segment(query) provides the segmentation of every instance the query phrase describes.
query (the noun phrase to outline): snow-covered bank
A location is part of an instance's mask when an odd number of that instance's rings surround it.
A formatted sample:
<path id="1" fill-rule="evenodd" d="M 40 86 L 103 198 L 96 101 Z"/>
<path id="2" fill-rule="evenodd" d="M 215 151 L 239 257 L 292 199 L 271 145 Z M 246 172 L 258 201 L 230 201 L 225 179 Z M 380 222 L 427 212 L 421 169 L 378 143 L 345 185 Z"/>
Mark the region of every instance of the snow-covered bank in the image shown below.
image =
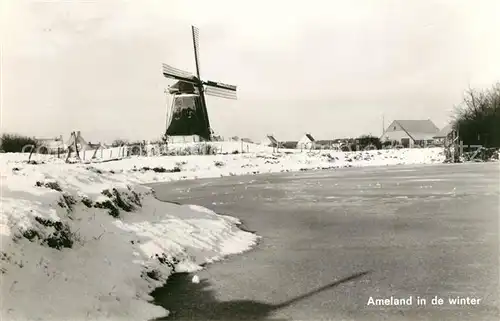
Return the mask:
<path id="1" fill-rule="evenodd" d="M 0 311 L 2 320 L 146 320 L 168 314 L 163 308 L 148 303 L 150 291 L 163 284 L 172 271 L 196 271 L 202 263 L 250 249 L 257 239 L 256 235 L 238 230 L 238 219 L 216 214 L 205 208 L 194 206 L 182 206 L 157 201 L 149 188 L 137 185 L 123 177 L 118 179 L 109 173 L 99 173 L 84 166 L 51 162 L 35 165 L 1 159 L 1 212 L 0 216 L 1 250 L 0 256 L 1 282 Z M 6 154 L 7 159 L 15 156 Z"/>
<path id="2" fill-rule="evenodd" d="M 201 156 L 192 155 L 188 156 L 142 157 L 124 159 L 118 162 L 95 163 L 91 165 L 96 171 L 114 173 L 115 177 L 125 176 L 138 182 L 145 183 L 185 179 L 207 178 L 212 177 L 293 171 L 350 167 L 375 166 L 411 164 L 424 164 L 443 163 L 445 159 L 443 148 L 424 149 L 378 150 L 354 152 L 333 152 L 327 151 L 295 152 L 285 151 L 277 153 L 267 152 L 223 155 Z"/>
<path id="3" fill-rule="evenodd" d="M 219 259 L 225 255 L 237 253 L 250 249 L 257 240 L 256 236 L 238 229 L 238 219 L 216 214 L 209 210 L 198 206 L 182 206 L 156 201 L 150 189 L 139 184 L 159 181 L 310 169 L 381 165 L 443 163 L 444 157 L 442 149 L 417 149 L 413 150 L 390 150 L 348 153 L 319 151 L 299 153 L 277 153 L 267 152 L 206 156 L 135 157 L 111 162 L 87 164 L 66 164 L 63 160 L 48 156 L 34 158 L 38 164 L 26 164 L 27 154 L 0 154 L 1 198 L 0 229 L 1 243 L 1 292 L 0 307 L 2 320 L 145 320 L 166 315 L 165 309 L 148 303 L 150 290 L 163 284 L 166 278 L 174 271 L 195 271 L 201 263 Z"/>

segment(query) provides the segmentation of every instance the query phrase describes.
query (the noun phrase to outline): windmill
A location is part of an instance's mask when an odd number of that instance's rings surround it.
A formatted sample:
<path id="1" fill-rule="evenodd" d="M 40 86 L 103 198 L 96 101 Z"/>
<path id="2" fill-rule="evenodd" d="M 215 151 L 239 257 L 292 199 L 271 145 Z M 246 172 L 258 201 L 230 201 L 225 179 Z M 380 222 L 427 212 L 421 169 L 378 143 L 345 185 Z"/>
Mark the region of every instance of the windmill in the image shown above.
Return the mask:
<path id="1" fill-rule="evenodd" d="M 199 30 L 194 26 L 192 26 L 192 34 L 196 71 L 196 75 L 173 67 L 166 64 L 162 65 L 162 70 L 164 77 L 177 80 L 176 83 L 168 88 L 168 93 L 172 95 L 171 111 L 167 117 L 167 126 L 165 136 L 185 136 L 198 135 L 201 139 L 208 140 L 212 140 L 212 132 L 210 125 L 205 97 L 205 94 L 212 96 L 229 99 L 237 99 L 236 94 L 237 87 L 235 86 L 213 81 L 205 81 L 200 78 L 199 55 Z"/>

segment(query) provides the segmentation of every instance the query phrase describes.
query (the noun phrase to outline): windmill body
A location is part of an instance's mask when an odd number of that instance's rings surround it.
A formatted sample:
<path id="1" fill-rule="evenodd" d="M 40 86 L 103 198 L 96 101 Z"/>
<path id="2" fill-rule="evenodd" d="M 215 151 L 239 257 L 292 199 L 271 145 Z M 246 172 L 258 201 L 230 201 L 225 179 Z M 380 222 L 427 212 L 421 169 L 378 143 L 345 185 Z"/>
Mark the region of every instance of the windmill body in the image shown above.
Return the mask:
<path id="1" fill-rule="evenodd" d="M 204 140 L 211 140 L 213 132 L 210 125 L 205 97 L 205 94 L 212 96 L 229 99 L 236 99 L 236 86 L 224 84 L 219 82 L 201 80 L 198 55 L 199 54 L 198 37 L 199 33 L 197 28 L 192 25 L 192 30 L 196 71 L 196 76 L 188 72 L 178 69 L 164 63 L 162 73 L 166 78 L 178 80 L 176 83 L 168 88 L 168 93 L 171 97 L 170 109 L 167 116 L 166 137 L 185 136 L 197 136 Z"/>

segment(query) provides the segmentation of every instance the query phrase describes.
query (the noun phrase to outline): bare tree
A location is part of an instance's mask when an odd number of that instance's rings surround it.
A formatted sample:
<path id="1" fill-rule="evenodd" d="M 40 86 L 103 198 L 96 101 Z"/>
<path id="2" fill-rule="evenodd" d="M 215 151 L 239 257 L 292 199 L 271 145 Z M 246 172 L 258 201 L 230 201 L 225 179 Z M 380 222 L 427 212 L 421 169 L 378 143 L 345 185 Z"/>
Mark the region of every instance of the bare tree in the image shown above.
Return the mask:
<path id="1" fill-rule="evenodd" d="M 123 139 L 115 139 L 112 143 L 112 147 L 120 147 L 128 144 L 129 142 L 127 140 Z"/>
<path id="2" fill-rule="evenodd" d="M 500 83 L 498 83 L 490 89 L 481 91 L 472 89 L 469 89 L 464 96 L 463 104 L 455 108 L 454 122 L 453 125 L 455 130 L 457 130 L 460 138 L 466 145 L 478 144 L 487 147 L 500 147 Z"/>

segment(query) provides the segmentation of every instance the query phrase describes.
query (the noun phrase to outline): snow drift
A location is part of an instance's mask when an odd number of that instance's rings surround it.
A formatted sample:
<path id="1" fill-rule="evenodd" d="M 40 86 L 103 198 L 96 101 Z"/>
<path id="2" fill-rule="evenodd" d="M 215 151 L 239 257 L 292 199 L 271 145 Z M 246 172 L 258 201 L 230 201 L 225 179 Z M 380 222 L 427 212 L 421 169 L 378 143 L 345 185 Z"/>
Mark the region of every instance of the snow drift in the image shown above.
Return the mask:
<path id="1" fill-rule="evenodd" d="M 0 231 L 1 241 L 1 320 L 144 320 L 167 315 L 165 309 L 148 303 L 151 298 L 148 294 L 155 288 L 162 285 L 170 274 L 176 271 L 195 271 L 202 263 L 247 250 L 256 242 L 257 236 L 237 229 L 238 219 L 218 215 L 208 209 L 192 205 L 184 206 L 156 201 L 150 188 L 132 184 L 126 178 L 116 179 L 109 173 L 100 173 L 81 165 L 72 165 L 55 162 L 36 165 L 12 162 L 2 162 Z"/>

